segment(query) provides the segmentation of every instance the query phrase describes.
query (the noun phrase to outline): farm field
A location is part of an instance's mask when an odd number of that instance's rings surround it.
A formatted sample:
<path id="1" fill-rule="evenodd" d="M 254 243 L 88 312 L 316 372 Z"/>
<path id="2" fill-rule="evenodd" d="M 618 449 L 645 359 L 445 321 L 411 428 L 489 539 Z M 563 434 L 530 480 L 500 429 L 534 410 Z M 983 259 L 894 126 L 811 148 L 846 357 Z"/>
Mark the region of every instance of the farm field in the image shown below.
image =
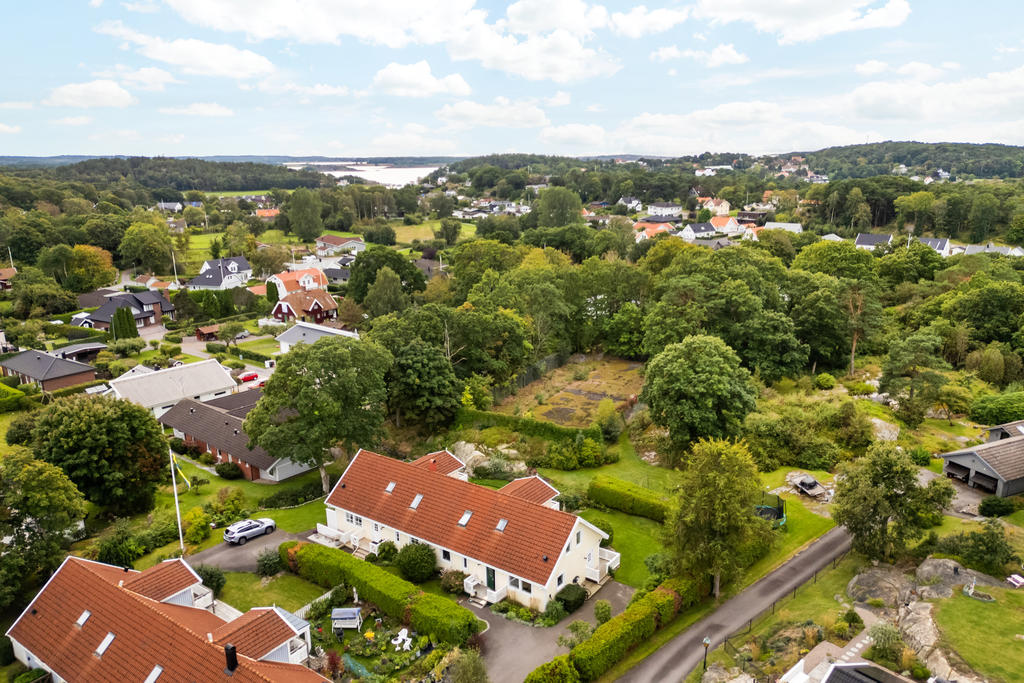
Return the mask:
<path id="1" fill-rule="evenodd" d="M 608 358 L 603 360 L 589 359 L 581 363 L 570 363 L 554 370 L 538 380 L 526 386 L 494 408 L 498 413 L 521 414 L 571 427 L 587 427 L 592 423 L 600 402 L 608 397 L 617 404 L 628 401 L 632 396 L 639 394 L 643 381 L 640 371 L 642 364 L 634 361 Z"/>

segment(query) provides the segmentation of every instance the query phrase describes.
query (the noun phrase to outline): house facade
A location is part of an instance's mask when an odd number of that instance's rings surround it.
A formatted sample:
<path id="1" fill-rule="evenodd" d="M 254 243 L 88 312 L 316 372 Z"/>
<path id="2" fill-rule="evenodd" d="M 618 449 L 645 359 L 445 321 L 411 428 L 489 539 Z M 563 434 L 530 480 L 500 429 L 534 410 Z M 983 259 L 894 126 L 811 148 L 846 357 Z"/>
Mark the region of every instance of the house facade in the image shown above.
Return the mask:
<path id="1" fill-rule="evenodd" d="M 633 196 L 622 196 L 617 202 L 617 204 L 624 205 L 630 212 L 641 212 L 644 208 L 641 200 Z"/>
<path id="2" fill-rule="evenodd" d="M 274 286 L 278 289 L 278 300 L 293 292 L 306 291 L 317 289 L 327 289 L 327 277 L 319 268 L 311 267 L 292 271 L 286 271 L 270 276 L 266 282 L 267 287 Z"/>
<path id="3" fill-rule="evenodd" d="M 137 681 L 141 682 L 200 681 L 218 683 L 318 682 L 327 680 L 304 666 L 311 649 L 309 623 L 278 607 L 257 607 L 244 614 L 216 600 L 189 564 L 181 559 L 167 560 L 141 572 L 71 556 L 65 560 L 7 632 L 16 659 L 31 668 L 44 669 L 55 683 L 90 681 Z"/>
<path id="4" fill-rule="evenodd" d="M 326 234 L 316 238 L 315 242 L 316 254 L 321 257 L 330 256 L 342 253 L 359 253 L 366 250 L 366 244 L 361 238 L 354 238 L 342 237 Z"/>
<path id="5" fill-rule="evenodd" d="M 116 310 L 120 308 L 129 308 L 138 328 L 146 328 L 162 324 L 162 316 L 166 315 L 173 320 L 175 316 L 175 308 L 160 291 L 142 291 L 144 292 L 127 293 L 109 297 L 100 307 L 84 316 L 74 318 L 73 324 L 81 327 L 104 330 L 109 330 Z"/>
<path id="6" fill-rule="evenodd" d="M 676 234 L 684 240 L 692 242 L 696 239 L 707 239 L 713 236 L 717 231 L 715 227 L 709 222 L 703 223 L 688 224 Z"/>
<path id="7" fill-rule="evenodd" d="M 245 286 L 252 277 L 252 267 L 244 256 L 237 256 L 204 261 L 198 276 L 189 281 L 187 286 L 191 290 L 223 290 Z"/>
<path id="8" fill-rule="evenodd" d="M 873 250 L 879 246 L 886 246 L 892 243 L 892 234 L 887 234 L 858 233 L 855 239 L 854 244 L 856 248 L 868 250 Z"/>
<path id="9" fill-rule="evenodd" d="M 343 336 L 358 339 L 358 332 L 306 322 L 300 321 L 276 337 L 280 347 L 280 354 L 288 353 L 294 345 L 299 343 L 312 344 L 324 337 L 333 336 Z"/>
<path id="10" fill-rule="evenodd" d="M 89 382 L 95 380 L 95 370 L 92 366 L 73 360 L 60 357 L 56 351 L 53 355 L 46 352 L 37 350 L 28 350 L 0 362 L 0 372 L 5 376 L 17 376 L 21 384 L 34 384 L 44 391 L 52 391 Z"/>
<path id="11" fill-rule="evenodd" d="M 711 211 L 712 215 L 721 216 L 728 216 L 731 210 L 731 206 L 728 200 L 716 198 L 708 198 L 702 203 L 702 207 Z"/>
<path id="12" fill-rule="evenodd" d="M 662 217 L 663 216 L 676 216 L 682 213 L 683 208 L 681 205 L 669 202 L 658 202 L 652 203 L 647 207 L 648 214 L 652 216 Z"/>
<path id="13" fill-rule="evenodd" d="M 237 383 L 216 359 L 207 360 L 185 364 L 139 375 L 123 376 L 109 381 L 110 394 L 117 398 L 131 401 L 148 409 L 158 418 L 171 409 L 181 400 L 188 399 L 207 401 L 234 393 L 237 389 Z"/>
<path id="14" fill-rule="evenodd" d="M 619 564 L 620 554 L 599 545 L 605 533 L 577 516 L 535 502 L 537 492 L 534 485 L 504 492 L 473 484 L 435 470 L 360 449 L 326 500 L 326 523 L 323 535 L 351 548 L 358 554 L 373 552 L 386 540 L 400 547 L 410 543 L 426 544 L 436 552 L 440 569 L 454 569 L 468 574 L 462 587 L 478 603 L 494 603 L 507 597 L 540 611 L 564 587 L 571 583 L 599 586 Z"/>
<path id="15" fill-rule="evenodd" d="M 314 290 L 293 292 L 282 298 L 276 303 L 272 311 L 272 315 L 275 319 L 285 322 L 296 320 L 307 322 L 319 323 L 337 318 L 338 303 L 327 291 L 319 289 Z"/>
<path id="16" fill-rule="evenodd" d="M 12 288 L 12 279 L 17 273 L 17 268 L 16 267 L 0 268 L 0 290 L 8 290 Z"/>

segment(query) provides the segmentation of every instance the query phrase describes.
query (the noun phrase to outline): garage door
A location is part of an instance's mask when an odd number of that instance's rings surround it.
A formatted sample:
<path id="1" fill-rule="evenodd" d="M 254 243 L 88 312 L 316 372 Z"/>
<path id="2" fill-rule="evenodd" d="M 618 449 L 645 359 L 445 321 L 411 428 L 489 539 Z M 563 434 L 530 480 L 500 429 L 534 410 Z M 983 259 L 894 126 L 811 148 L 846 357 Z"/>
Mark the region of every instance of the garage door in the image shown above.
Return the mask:
<path id="1" fill-rule="evenodd" d="M 972 484 L 976 487 L 993 493 L 997 490 L 998 479 L 976 471 L 972 479 Z"/>
<path id="2" fill-rule="evenodd" d="M 960 464 L 953 461 L 947 461 L 945 465 L 945 470 L 947 473 L 962 479 L 966 481 L 970 473 L 970 469 Z"/>

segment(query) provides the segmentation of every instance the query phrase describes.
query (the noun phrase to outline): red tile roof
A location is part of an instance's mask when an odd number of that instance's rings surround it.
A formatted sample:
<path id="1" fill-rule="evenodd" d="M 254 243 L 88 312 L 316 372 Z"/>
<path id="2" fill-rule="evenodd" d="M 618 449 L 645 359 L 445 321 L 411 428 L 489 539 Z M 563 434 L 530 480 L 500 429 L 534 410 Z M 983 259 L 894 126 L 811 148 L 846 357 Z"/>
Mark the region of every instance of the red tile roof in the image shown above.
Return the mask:
<path id="1" fill-rule="evenodd" d="M 334 310 L 338 308 L 337 302 L 327 291 L 318 289 L 306 291 L 302 290 L 292 292 L 285 296 L 280 301 L 288 304 L 296 314 L 312 312 L 315 303 L 319 304 L 320 309 L 325 311 Z"/>
<path id="2" fill-rule="evenodd" d="M 440 451 L 428 454 L 411 462 L 412 465 L 434 471 L 444 475 L 448 475 L 465 467 L 465 463 L 457 458 L 447 450 Z"/>
<path id="3" fill-rule="evenodd" d="M 534 503 L 543 504 L 560 494 L 559 491 L 538 476 L 534 475 L 530 477 L 519 478 L 503 486 L 499 491 L 505 494 L 515 496 Z"/>
<path id="4" fill-rule="evenodd" d="M 13 267 L 9 267 L 7 268 L 0 268 L 0 280 L 6 281 L 11 279 L 15 275 L 17 274 L 17 269 Z"/>
<path id="5" fill-rule="evenodd" d="M 709 222 L 716 228 L 722 228 L 726 226 L 731 222 L 735 222 L 735 219 L 731 216 L 712 216 Z"/>
<path id="6" fill-rule="evenodd" d="M 242 616 L 222 626 L 213 632 L 214 642 L 222 646 L 230 643 L 235 645 L 238 653 L 258 660 L 298 634 L 271 606 L 252 609 Z"/>
<path id="7" fill-rule="evenodd" d="M 349 243 L 359 243 L 363 242 L 360 238 L 344 237 L 328 234 L 324 234 L 314 240 L 318 243 L 336 246 L 343 246 Z"/>
<path id="8" fill-rule="evenodd" d="M 194 572 L 188 564 L 179 559 L 171 559 L 160 563 L 144 572 L 132 576 L 124 581 L 124 586 L 134 592 L 157 601 L 161 601 L 201 582 L 201 578 Z"/>
<path id="9" fill-rule="evenodd" d="M 69 556 L 7 633 L 63 679 L 77 681 L 142 681 L 159 665 L 163 671 L 159 680 L 246 683 L 325 680 L 306 668 L 296 665 L 267 666 L 240 653 L 238 667 L 231 676 L 225 675 L 225 655 L 222 647 L 208 641 L 206 634 L 225 622 L 205 610 L 158 602 L 118 585 L 121 580 L 139 581 L 140 574 Z M 104 653 L 98 656 L 94 653 L 109 632 L 115 636 Z M 86 609 L 91 613 L 80 627 L 76 623 Z"/>
<path id="10" fill-rule="evenodd" d="M 274 276 L 282 282 L 289 293 L 300 290 L 299 280 L 306 274 L 312 275 L 313 279 L 317 282 L 319 287 L 324 288 L 327 286 L 327 280 L 325 275 L 319 268 L 309 268 L 307 269 L 292 271 L 286 271 L 279 273 Z"/>
<path id="11" fill-rule="evenodd" d="M 276 208 L 272 208 L 268 209 L 256 209 L 256 216 L 262 218 L 269 218 L 276 217 L 280 214 L 280 210 Z"/>
<path id="12" fill-rule="evenodd" d="M 250 292 L 257 296 L 265 296 L 267 291 L 265 283 L 264 284 L 251 286 L 247 288 Z"/>
<path id="13" fill-rule="evenodd" d="M 473 484 L 365 450 L 360 450 L 328 497 L 328 504 L 402 531 L 412 536 L 472 558 L 532 582 L 546 584 L 577 520 L 576 516 L 549 508 L 485 487 Z M 457 523 L 467 510 L 473 513 L 465 527 Z M 417 493 L 424 497 L 414 510 L 410 506 Z M 501 519 L 508 520 L 503 532 L 496 527 Z M 385 489 L 391 481 L 396 484 L 390 494 Z"/>

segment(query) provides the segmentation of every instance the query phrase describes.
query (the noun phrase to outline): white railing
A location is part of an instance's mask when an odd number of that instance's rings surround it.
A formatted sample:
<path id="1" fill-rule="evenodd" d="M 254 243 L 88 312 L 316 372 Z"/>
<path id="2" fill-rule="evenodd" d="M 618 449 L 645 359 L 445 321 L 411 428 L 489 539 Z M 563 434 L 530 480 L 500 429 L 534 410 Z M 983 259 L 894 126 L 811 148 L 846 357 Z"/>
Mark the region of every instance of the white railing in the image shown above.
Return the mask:
<path id="1" fill-rule="evenodd" d="M 587 567 L 585 573 L 587 579 L 594 582 L 600 582 L 601 578 L 601 572 L 600 567 Z"/>
<path id="2" fill-rule="evenodd" d="M 481 583 L 478 577 L 472 575 L 468 575 L 464 580 L 463 584 L 463 588 L 466 593 L 470 595 L 475 595 L 476 591 L 476 587 Z"/>
<path id="3" fill-rule="evenodd" d="M 229 622 L 241 617 L 244 613 L 229 605 L 219 600 L 214 600 L 211 610 L 215 615 Z"/>
<path id="4" fill-rule="evenodd" d="M 621 554 L 608 548 L 599 548 L 599 558 L 607 562 L 608 564 L 608 568 L 612 570 L 616 570 L 619 568 L 621 560 Z"/>
<path id="5" fill-rule="evenodd" d="M 494 590 L 487 589 L 485 598 L 488 603 L 495 603 L 500 601 L 507 596 L 508 588 L 506 585 Z"/>

